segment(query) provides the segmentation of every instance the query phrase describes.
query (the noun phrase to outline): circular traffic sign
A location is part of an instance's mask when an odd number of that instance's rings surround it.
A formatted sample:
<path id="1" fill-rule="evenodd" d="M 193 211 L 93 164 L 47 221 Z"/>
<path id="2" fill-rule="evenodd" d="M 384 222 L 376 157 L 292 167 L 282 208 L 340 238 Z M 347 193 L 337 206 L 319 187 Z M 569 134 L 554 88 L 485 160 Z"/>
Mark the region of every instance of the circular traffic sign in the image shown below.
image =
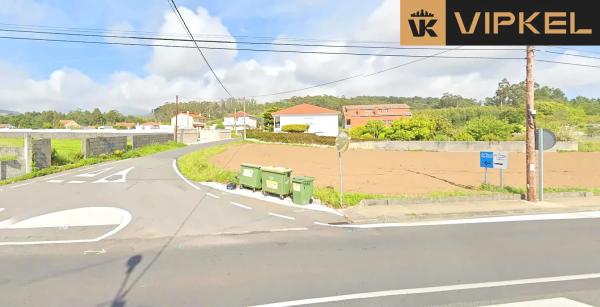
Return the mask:
<path id="1" fill-rule="evenodd" d="M 335 145 L 338 152 L 343 152 L 347 151 L 348 147 L 349 147 L 350 139 L 349 135 L 344 131 L 341 131 L 336 138 Z"/>

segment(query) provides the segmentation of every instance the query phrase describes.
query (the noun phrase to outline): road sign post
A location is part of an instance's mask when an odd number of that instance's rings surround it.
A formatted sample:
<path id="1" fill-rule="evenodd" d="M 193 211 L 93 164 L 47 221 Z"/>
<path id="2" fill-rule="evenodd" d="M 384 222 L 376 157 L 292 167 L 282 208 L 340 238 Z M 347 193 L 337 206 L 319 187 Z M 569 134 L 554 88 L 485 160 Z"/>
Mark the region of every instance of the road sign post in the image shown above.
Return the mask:
<path id="1" fill-rule="evenodd" d="M 343 162 L 342 153 L 348 150 L 350 139 L 349 135 L 345 131 L 341 131 L 336 138 L 336 148 L 338 152 L 339 160 L 339 166 L 340 188 L 340 207 L 343 207 Z"/>
<path id="2" fill-rule="evenodd" d="M 504 187 L 504 170 L 508 168 L 508 154 L 505 152 L 493 152 L 487 151 L 485 152 L 480 152 L 480 167 L 484 169 L 484 184 L 487 184 L 487 173 L 489 168 L 496 169 L 500 169 L 500 187 Z"/>
<path id="3" fill-rule="evenodd" d="M 543 180 L 544 174 L 543 168 L 544 162 L 544 151 L 553 148 L 557 142 L 555 134 L 549 130 L 545 129 L 537 129 L 536 134 L 536 148 L 538 151 L 538 197 L 540 201 L 544 201 L 544 184 Z"/>

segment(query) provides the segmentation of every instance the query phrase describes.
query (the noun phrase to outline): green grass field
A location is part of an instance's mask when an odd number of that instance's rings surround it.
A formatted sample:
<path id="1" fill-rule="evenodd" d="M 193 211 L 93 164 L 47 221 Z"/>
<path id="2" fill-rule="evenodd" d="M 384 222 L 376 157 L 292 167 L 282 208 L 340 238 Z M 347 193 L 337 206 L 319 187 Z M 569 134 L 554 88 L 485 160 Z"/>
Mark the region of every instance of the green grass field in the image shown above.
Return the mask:
<path id="1" fill-rule="evenodd" d="M 22 147 L 24 143 L 23 138 L 0 138 L 0 147 Z"/>

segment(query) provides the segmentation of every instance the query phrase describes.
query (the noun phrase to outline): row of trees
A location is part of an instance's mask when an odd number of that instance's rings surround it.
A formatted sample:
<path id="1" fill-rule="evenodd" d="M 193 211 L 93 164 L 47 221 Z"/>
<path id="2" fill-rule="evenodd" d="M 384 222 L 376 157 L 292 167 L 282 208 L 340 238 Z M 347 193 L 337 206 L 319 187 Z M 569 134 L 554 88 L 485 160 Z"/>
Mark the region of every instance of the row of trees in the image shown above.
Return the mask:
<path id="1" fill-rule="evenodd" d="M 60 128 L 59 123 L 60 120 L 68 119 L 76 121 L 78 124 L 86 126 L 94 126 L 111 125 L 117 122 L 131 122 L 135 123 L 145 121 L 146 119 L 130 115 L 126 116 L 115 110 L 110 110 L 104 113 L 97 108 L 90 111 L 80 109 L 66 113 L 54 111 L 32 112 L 28 112 L 21 114 L 14 115 L 0 116 L 0 123 L 7 124 L 20 128 L 30 128 L 41 129 Z"/>

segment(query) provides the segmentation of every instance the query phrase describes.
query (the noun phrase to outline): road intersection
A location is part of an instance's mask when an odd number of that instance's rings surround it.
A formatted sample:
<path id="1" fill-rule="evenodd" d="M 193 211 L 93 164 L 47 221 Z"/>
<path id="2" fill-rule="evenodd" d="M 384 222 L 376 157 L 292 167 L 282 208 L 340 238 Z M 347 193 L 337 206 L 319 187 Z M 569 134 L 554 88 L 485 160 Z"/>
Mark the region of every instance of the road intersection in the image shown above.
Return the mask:
<path id="1" fill-rule="evenodd" d="M 0 301 L 9 306 L 239 306 L 270 304 L 274 306 L 314 305 L 375 306 L 478 306 L 512 302 L 564 298 L 575 303 L 600 306 L 600 246 L 598 217 L 572 218 L 551 218 L 473 223 L 453 223 L 404 227 L 330 227 L 346 220 L 334 214 L 275 204 L 222 191 L 183 179 L 172 162 L 182 154 L 213 145 L 201 144 L 147 157 L 102 164 L 2 187 L 0 191 L 0 273 Z"/>

